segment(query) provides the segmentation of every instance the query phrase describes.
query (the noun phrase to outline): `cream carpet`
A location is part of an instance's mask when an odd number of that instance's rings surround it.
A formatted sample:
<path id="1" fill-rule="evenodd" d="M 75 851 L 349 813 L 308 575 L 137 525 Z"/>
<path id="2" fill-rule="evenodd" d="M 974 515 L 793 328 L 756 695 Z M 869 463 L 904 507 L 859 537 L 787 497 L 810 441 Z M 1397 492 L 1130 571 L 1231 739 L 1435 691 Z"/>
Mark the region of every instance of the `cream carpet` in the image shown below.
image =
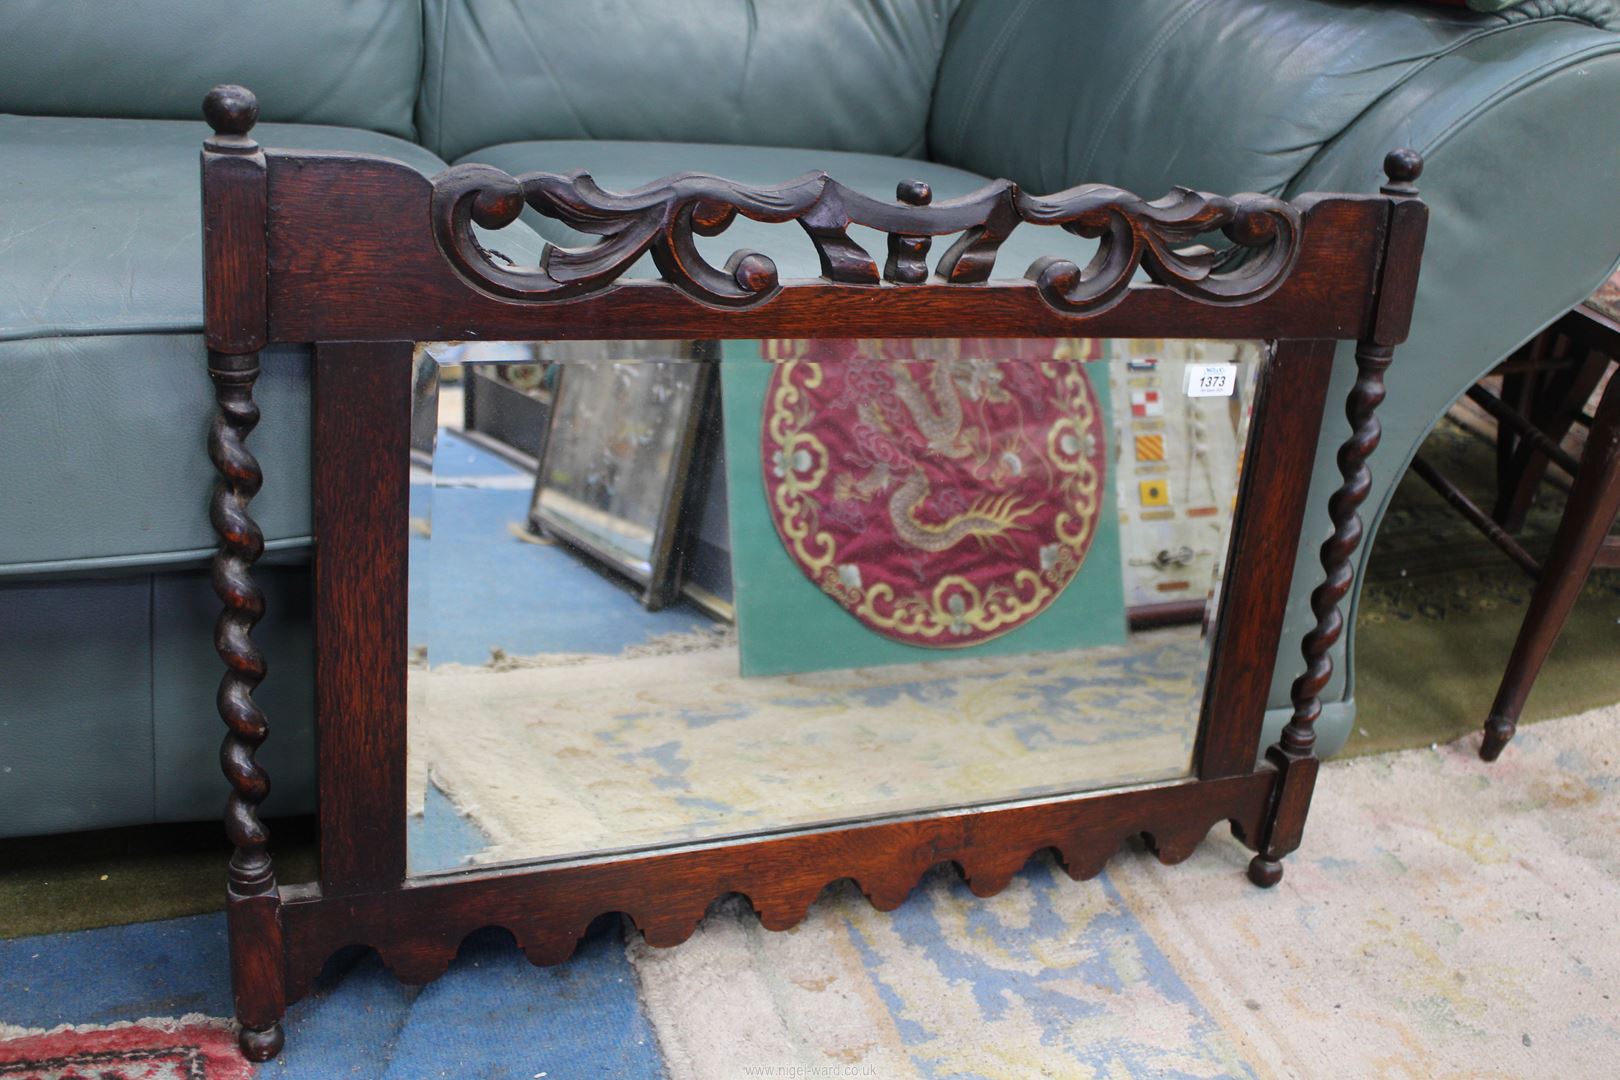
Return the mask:
<path id="1" fill-rule="evenodd" d="M 1330 763 L 1323 770 L 1304 843 L 1274 891 L 1256 890 L 1242 875 L 1249 854 L 1220 829 L 1186 863 L 1165 868 L 1139 849 L 1116 856 L 1100 879 L 1076 884 L 1045 860 L 1034 861 L 999 897 L 977 901 L 952 876 L 937 870 L 897 912 L 879 914 L 848 887 L 831 889 L 795 931 L 768 934 L 735 902 L 715 908 L 691 941 L 668 951 L 628 945 L 671 1076 L 679 1080 L 774 1075 L 904 1077 L 1601 1077 L 1620 1072 L 1620 705 L 1523 729 L 1496 766 L 1477 761 L 1474 736 L 1443 747 Z"/>

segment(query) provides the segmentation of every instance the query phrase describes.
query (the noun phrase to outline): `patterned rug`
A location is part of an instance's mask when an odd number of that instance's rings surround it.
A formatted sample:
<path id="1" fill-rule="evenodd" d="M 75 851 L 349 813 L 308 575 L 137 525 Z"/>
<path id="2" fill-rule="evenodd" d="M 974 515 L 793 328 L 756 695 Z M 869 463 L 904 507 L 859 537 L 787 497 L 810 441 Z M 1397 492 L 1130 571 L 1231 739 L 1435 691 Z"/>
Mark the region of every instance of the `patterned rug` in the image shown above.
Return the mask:
<path id="1" fill-rule="evenodd" d="M 683 840 L 874 814 L 1185 776 L 1191 755 L 1203 646 L 1197 626 L 1138 633 L 1127 645 L 1012 657 L 997 656 L 741 679 L 735 646 L 556 666 L 475 668 L 451 665 L 410 671 L 410 809 L 429 814 L 428 780 L 491 841 L 487 849 L 466 854 L 480 863 Z"/>
<path id="2" fill-rule="evenodd" d="M 29 1031 L 0 1024 L 0 1080 L 245 1080 L 254 1073 L 237 1051 L 235 1033 L 228 1022 L 190 1015 L 179 1020 L 147 1020 L 103 1026 L 65 1026 L 47 1031 Z"/>
<path id="3" fill-rule="evenodd" d="M 1276 890 L 1256 890 L 1242 874 L 1249 853 L 1218 829 L 1187 863 L 1166 868 L 1141 850 L 1117 856 L 1097 881 L 1075 884 L 1047 859 L 1036 859 L 1000 896 L 979 901 L 950 873 L 936 870 L 896 912 L 880 914 L 850 888 L 832 888 L 793 932 L 768 933 L 737 904 L 713 910 L 692 940 L 669 951 L 628 946 L 671 1078 L 701 1080 L 770 1075 L 855 1075 L 881 1077 L 1611 1077 L 1620 1054 L 1620 931 L 1612 915 L 1620 879 L 1620 705 L 1522 730 L 1499 764 L 1478 761 L 1477 740 L 1325 765 L 1304 842 Z"/>

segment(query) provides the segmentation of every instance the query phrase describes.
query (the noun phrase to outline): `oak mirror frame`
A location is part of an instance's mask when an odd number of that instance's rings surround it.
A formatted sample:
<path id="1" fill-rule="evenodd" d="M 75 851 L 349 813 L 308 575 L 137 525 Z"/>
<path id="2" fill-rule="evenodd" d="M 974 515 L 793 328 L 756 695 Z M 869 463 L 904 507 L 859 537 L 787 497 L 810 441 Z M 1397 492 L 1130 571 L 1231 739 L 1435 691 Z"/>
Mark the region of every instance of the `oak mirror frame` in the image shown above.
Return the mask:
<path id="1" fill-rule="evenodd" d="M 601 191 L 585 173 L 509 175 L 483 165 L 454 166 L 430 180 L 389 158 L 262 148 L 250 137 L 258 105 L 247 89 L 223 85 L 208 94 L 202 159 L 206 337 L 218 408 L 207 446 L 219 476 L 210 511 L 220 542 L 213 575 L 223 608 L 214 636 L 226 670 L 217 700 L 227 728 L 221 761 L 230 784 L 228 914 L 235 999 L 244 1054 L 263 1061 L 281 1050 L 283 1013 L 340 947 L 369 944 L 402 980 L 425 983 L 446 970 L 465 934 L 494 924 L 507 928 L 535 964 L 562 962 L 597 915 L 623 912 L 654 946 L 688 938 L 714 898 L 741 892 L 769 930 L 794 926 L 829 881 L 851 877 L 879 910 L 896 908 L 928 868 L 952 861 L 977 896 L 997 893 L 1036 851 L 1052 848 L 1075 879 L 1094 876 L 1126 839 L 1141 834 L 1165 864 L 1183 860 L 1221 820 L 1254 852 L 1249 878 L 1272 886 L 1299 843 L 1315 780 L 1314 729 L 1352 571 L 1385 371 L 1408 328 L 1428 214 L 1413 185 L 1423 166 L 1414 151 L 1392 151 L 1378 195 L 1214 196 L 1179 188 L 1153 202 L 1095 183 L 1041 198 L 1000 180 L 962 198 L 934 203 L 925 183 L 901 182 L 894 202 L 871 199 L 820 173 L 765 189 L 698 174 L 677 175 L 624 194 Z M 630 852 L 411 878 L 406 857 L 406 532 L 413 348 L 426 341 L 970 336 L 1260 339 L 1274 343 L 1260 373 L 1191 769 L 1181 780 Z M 258 809 L 270 782 L 253 755 L 274 726 L 252 700 L 267 665 L 250 634 L 265 605 L 251 574 L 264 542 L 249 508 L 263 476 L 245 441 L 259 419 L 253 396 L 260 349 L 275 342 L 312 346 L 319 876 L 315 882 L 278 884 Z M 1280 640 L 1336 341 L 1357 342 L 1337 490 L 1312 605 L 1318 623 L 1297 646 Z M 820 278 L 782 281 L 767 255 L 740 251 L 720 268 L 702 258 L 695 237 L 719 235 L 737 217 L 802 225 L 821 259 Z M 515 266 L 484 247 L 478 233 L 512 224 L 526 207 L 602 239 L 584 250 L 548 248 L 538 267 Z M 1101 242 L 1089 266 L 1047 257 L 1019 277 L 994 276 L 997 248 L 1014 228 L 1056 227 Z M 1275 664 L 1297 665 L 1292 717 L 1275 746 L 1259 744 Z M 852 223 L 887 233 L 887 252 L 875 258 L 848 235 Z M 660 279 L 620 279 L 649 252 Z M 954 238 L 930 263 L 934 237 Z"/>

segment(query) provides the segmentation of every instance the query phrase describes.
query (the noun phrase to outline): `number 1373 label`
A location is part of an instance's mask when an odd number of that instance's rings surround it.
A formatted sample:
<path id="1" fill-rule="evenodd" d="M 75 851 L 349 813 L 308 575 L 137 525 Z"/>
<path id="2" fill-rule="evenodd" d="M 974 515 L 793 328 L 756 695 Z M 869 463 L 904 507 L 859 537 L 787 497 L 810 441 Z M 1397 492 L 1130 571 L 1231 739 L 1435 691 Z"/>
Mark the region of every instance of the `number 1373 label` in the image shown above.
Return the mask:
<path id="1" fill-rule="evenodd" d="M 1235 393 L 1238 368 L 1236 364 L 1224 363 L 1189 363 L 1185 368 L 1185 394 L 1189 397 L 1222 397 L 1231 396 Z"/>

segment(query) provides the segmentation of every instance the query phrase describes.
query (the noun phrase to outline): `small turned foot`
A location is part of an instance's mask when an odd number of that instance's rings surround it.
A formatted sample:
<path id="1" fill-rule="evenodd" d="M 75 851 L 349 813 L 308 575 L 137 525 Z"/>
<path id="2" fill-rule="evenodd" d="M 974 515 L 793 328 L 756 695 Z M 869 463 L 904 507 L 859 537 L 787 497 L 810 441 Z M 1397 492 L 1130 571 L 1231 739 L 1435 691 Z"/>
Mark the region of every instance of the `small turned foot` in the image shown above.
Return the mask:
<path id="1" fill-rule="evenodd" d="M 1495 761 L 1516 732 L 1516 723 L 1503 716 L 1492 714 L 1487 721 L 1484 730 L 1484 736 L 1479 752 L 1481 759 L 1487 762 Z"/>
<path id="2" fill-rule="evenodd" d="M 274 1023 L 263 1029 L 243 1027 L 239 1034 L 239 1045 L 244 1057 L 251 1061 L 258 1062 L 268 1061 L 279 1054 L 284 1044 L 284 1035 L 281 1023 Z"/>
<path id="3" fill-rule="evenodd" d="M 1257 853 L 1248 865 L 1247 876 L 1252 883 L 1263 888 L 1269 888 L 1277 884 L 1283 876 L 1283 868 L 1280 861 Z"/>

